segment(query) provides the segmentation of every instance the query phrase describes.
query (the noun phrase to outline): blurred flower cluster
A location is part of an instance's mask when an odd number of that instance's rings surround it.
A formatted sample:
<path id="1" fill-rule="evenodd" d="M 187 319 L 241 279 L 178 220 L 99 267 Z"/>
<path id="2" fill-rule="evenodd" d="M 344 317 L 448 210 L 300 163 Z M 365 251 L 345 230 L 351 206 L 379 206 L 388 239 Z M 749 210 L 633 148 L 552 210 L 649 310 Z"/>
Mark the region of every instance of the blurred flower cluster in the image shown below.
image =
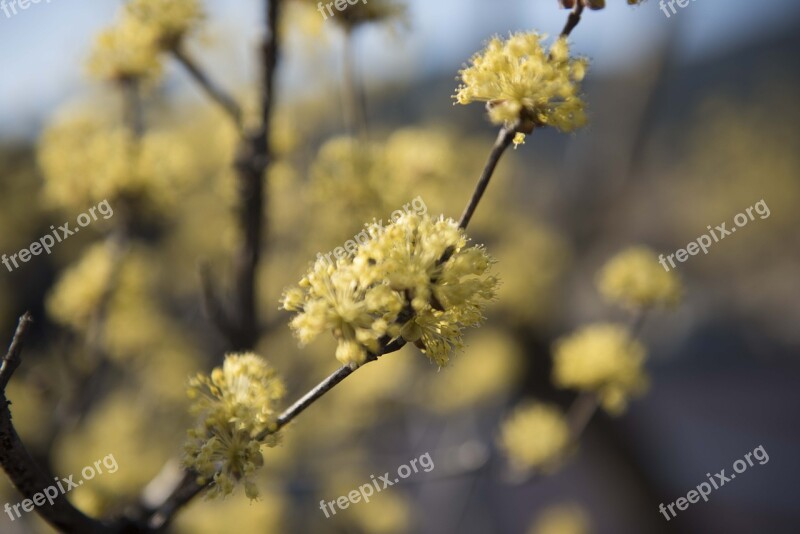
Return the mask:
<path id="1" fill-rule="evenodd" d="M 122 82 L 134 80 L 151 80 L 157 78 L 162 71 L 161 52 L 175 49 L 181 45 L 184 37 L 196 29 L 205 17 L 199 0 L 133 0 L 124 6 L 120 19 L 116 25 L 102 32 L 98 37 L 89 62 L 89 72 L 100 79 Z"/>

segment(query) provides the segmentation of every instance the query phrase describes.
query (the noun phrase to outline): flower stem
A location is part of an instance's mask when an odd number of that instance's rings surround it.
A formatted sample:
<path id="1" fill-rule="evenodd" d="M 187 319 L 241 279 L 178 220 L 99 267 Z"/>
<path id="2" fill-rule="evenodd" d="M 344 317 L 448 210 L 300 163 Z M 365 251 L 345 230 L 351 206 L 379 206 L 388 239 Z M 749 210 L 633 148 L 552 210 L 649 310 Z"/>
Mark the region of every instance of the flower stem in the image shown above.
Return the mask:
<path id="1" fill-rule="evenodd" d="M 575 28 L 580 22 L 582 13 L 584 9 L 584 6 L 581 0 L 578 0 L 573 10 L 570 14 L 566 23 L 560 35 L 562 37 L 568 37 Z"/>
<path id="2" fill-rule="evenodd" d="M 499 161 L 506 150 L 512 143 L 515 133 L 513 130 L 504 127 L 500 131 L 488 159 L 484 169 L 477 183 L 471 198 L 459 221 L 459 228 L 466 229 L 493 175 Z"/>

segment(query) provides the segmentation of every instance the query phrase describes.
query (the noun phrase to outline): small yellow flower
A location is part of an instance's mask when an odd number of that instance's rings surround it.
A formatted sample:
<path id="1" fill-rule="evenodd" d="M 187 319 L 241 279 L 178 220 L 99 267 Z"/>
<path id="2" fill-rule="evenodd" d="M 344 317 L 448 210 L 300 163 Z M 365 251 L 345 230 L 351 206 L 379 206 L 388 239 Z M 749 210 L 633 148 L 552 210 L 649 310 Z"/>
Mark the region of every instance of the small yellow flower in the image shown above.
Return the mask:
<path id="1" fill-rule="evenodd" d="M 585 75 L 588 60 L 581 58 L 571 60 L 566 39 L 558 38 L 547 52 L 542 45 L 543 36 L 537 33 L 518 33 L 512 35 L 505 41 L 497 37 L 490 40 L 484 51 L 473 56 L 470 66 L 460 71 L 462 83 L 454 97 L 458 103 L 464 105 L 477 101 L 486 101 L 490 120 L 496 124 L 502 124 L 523 134 L 530 133 L 536 126 L 552 126 L 564 132 L 572 131 L 586 124 L 583 99 L 579 96 L 580 84 Z M 515 137 L 515 143 L 519 145 L 519 139 Z"/>
<path id="2" fill-rule="evenodd" d="M 570 442 L 570 431 L 565 417 L 557 407 L 547 404 L 530 403 L 517 407 L 501 425 L 499 444 L 505 451 L 512 463 L 516 467 L 524 470 L 538 468 L 553 468 L 557 462 L 564 454 Z"/>
<path id="3" fill-rule="evenodd" d="M 554 346 L 554 358 L 553 381 L 559 387 L 572 388 L 596 393 L 605 409 L 611 413 L 619 414 L 625 409 L 629 397 L 643 392 L 647 384 L 647 378 L 642 367 L 646 351 L 643 345 L 632 338 L 623 326 L 612 324 L 594 324 L 586 327 L 556 342 Z"/>
<path id="4" fill-rule="evenodd" d="M 655 253 L 644 247 L 632 247 L 612 258 L 602 269 L 597 278 L 597 283 L 600 293 L 610 301 L 618 303 L 627 308 L 634 309 L 641 309 L 659 305 L 672 306 L 679 302 L 681 295 L 681 284 L 675 273 L 662 268 Z"/>
<path id="5" fill-rule="evenodd" d="M 198 418 L 198 424 L 188 432 L 189 438 L 184 448 L 186 455 L 184 461 L 185 466 L 197 472 L 202 482 L 214 481 L 207 496 L 230 495 L 237 483 L 242 482 L 248 497 L 255 499 L 258 493 L 251 475 L 264 464 L 260 449 L 262 445 L 273 446 L 277 443 L 277 434 L 270 434 L 263 441 L 258 439 L 259 434 L 274 429 L 277 415 L 275 406 L 285 393 L 283 384 L 274 371 L 263 359 L 252 353 L 228 355 L 222 367 L 214 369 L 210 376 L 200 375 L 190 381 L 189 397 L 193 402 L 191 410 Z"/>

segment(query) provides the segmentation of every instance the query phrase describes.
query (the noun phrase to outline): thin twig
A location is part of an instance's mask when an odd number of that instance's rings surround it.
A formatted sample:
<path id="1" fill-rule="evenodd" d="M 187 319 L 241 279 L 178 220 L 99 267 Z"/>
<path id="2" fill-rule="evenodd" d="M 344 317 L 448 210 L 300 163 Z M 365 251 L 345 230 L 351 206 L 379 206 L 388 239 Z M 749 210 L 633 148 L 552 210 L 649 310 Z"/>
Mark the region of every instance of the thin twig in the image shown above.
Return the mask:
<path id="1" fill-rule="evenodd" d="M 228 339 L 236 338 L 235 327 L 231 322 L 229 313 L 220 298 L 215 289 L 209 266 L 203 263 L 198 269 L 202 292 L 204 309 L 211 323 L 217 328 L 220 333 Z"/>
<path id="2" fill-rule="evenodd" d="M 359 136 L 363 138 L 367 137 L 367 123 L 365 95 L 359 77 L 355 56 L 355 48 L 353 30 L 349 25 L 345 30 L 343 48 L 343 89 L 348 128 L 353 137 Z"/>
<path id="3" fill-rule="evenodd" d="M 577 442 L 591 419 L 594 415 L 599 406 L 599 399 L 594 392 L 583 392 L 578 396 L 570 407 L 569 412 L 567 417 L 570 431 L 570 437 L 573 442 Z"/>
<path id="4" fill-rule="evenodd" d="M 21 362 L 20 356 L 25 336 L 26 336 L 29 326 L 32 322 L 32 318 L 29 312 L 25 312 L 20 318 L 14 336 L 7 352 L 2 361 L 2 365 L 0 365 L 0 391 L 4 391 L 12 375 Z"/>
<path id="5" fill-rule="evenodd" d="M 158 531 L 164 529 L 171 521 L 178 510 L 187 504 L 204 490 L 209 484 L 199 484 L 197 481 L 198 477 L 196 473 L 187 470 L 176 488 L 166 500 L 157 509 L 153 511 L 147 523 L 148 528 Z"/>
<path id="6" fill-rule="evenodd" d="M 187 71 L 211 100 L 218 104 L 226 113 L 231 119 L 240 131 L 243 127 L 243 114 L 239 105 L 234 98 L 227 93 L 208 76 L 204 71 L 193 59 L 182 46 L 178 46 L 172 49 L 172 53 L 175 58 Z"/>
<path id="7" fill-rule="evenodd" d="M 286 425 L 325 394 L 353 373 L 357 368 L 345 365 L 335 371 L 316 386 L 309 391 L 283 412 L 279 416 L 276 421 L 276 427 L 271 430 L 266 430 L 259 434 L 257 439 L 262 440 L 268 435 L 276 432 Z M 407 343 L 401 338 L 399 338 L 387 344 L 376 354 L 370 354 L 364 365 L 377 360 L 381 356 L 400 350 Z"/>
<path id="8" fill-rule="evenodd" d="M 459 228 L 466 229 L 493 175 L 497 165 L 504 152 L 512 143 L 515 133 L 512 129 L 503 127 L 500 131 L 491 152 L 484 169 L 477 183 L 471 198 L 460 219 L 459 224 Z"/>
<path id="9" fill-rule="evenodd" d="M 578 0 L 573 10 L 570 14 L 564 27 L 560 35 L 562 37 L 568 37 L 575 28 L 579 23 L 581 19 L 581 16 L 584 10 L 583 0 Z"/>
<path id="10" fill-rule="evenodd" d="M 142 101 L 140 81 L 136 78 L 127 78 L 121 82 L 124 104 L 124 119 L 134 136 L 138 139 L 143 135 L 145 128 L 144 110 Z"/>

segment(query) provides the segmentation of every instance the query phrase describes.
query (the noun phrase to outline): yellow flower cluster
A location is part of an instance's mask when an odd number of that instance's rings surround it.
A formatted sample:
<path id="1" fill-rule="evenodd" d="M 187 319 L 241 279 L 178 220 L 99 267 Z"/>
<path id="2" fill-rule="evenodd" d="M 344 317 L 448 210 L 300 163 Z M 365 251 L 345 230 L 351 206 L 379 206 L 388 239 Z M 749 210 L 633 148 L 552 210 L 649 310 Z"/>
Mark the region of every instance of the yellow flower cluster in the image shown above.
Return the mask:
<path id="1" fill-rule="evenodd" d="M 153 31 L 156 44 L 161 48 L 167 50 L 172 49 L 179 45 L 184 36 L 188 34 L 198 26 L 206 17 L 198 0 L 133 0 L 125 6 L 125 16 L 137 22 Z"/>
<path id="2" fill-rule="evenodd" d="M 261 432 L 274 430 L 277 414 L 274 406 L 285 394 L 283 383 L 265 360 L 252 353 L 228 354 L 221 368 L 215 368 L 210 376 L 200 375 L 190 381 L 189 396 L 193 402 L 192 411 L 198 418 L 198 424 L 189 431 L 189 439 L 185 446 L 185 466 L 197 472 L 201 483 L 214 480 L 208 496 L 228 495 L 232 493 L 236 483 L 243 482 L 247 496 L 253 500 L 258 496 L 258 490 L 251 476 L 264 463 L 260 450 L 262 443 L 271 446 L 277 445 L 277 434 L 270 434 L 264 441 L 257 439 Z"/>
<path id="3" fill-rule="evenodd" d="M 681 284 L 674 271 L 667 271 L 660 266 L 656 254 L 644 247 L 632 247 L 612 258 L 599 273 L 597 280 L 598 289 L 604 297 L 629 309 L 641 309 L 661 305 L 675 306 L 681 298 Z"/>
<path id="4" fill-rule="evenodd" d="M 86 328 L 92 316 L 99 308 L 104 297 L 110 289 L 109 285 L 115 270 L 115 263 L 114 252 L 110 245 L 103 243 L 97 243 L 90 248 L 79 261 L 63 274 L 48 296 L 46 303 L 48 314 L 58 323 L 68 325 L 77 330 L 82 330 Z"/>
<path id="5" fill-rule="evenodd" d="M 560 387 L 573 388 L 596 393 L 605 409 L 611 413 L 620 413 L 625 409 L 629 397 L 643 392 L 647 385 L 647 379 L 642 367 L 646 351 L 643 345 L 631 337 L 623 326 L 612 324 L 596 324 L 585 327 L 579 331 L 557 341 L 554 347 L 554 359 L 553 382 Z"/>
<path id="6" fill-rule="evenodd" d="M 366 229 L 370 239 L 357 250 L 354 257 L 348 256 L 332 265 L 320 258 L 296 287 L 285 291 L 282 304 L 285 309 L 299 312 L 289 323 L 302 343 L 307 343 L 324 331 L 332 331 L 338 342 L 336 358 L 344 364 L 360 365 L 366 361 L 369 353 L 379 350 L 381 340 L 403 337 L 407 342 L 412 342 L 440 366 L 447 365 L 452 348 L 462 348 L 462 328 L 481 324 L 483 307 L 494 297 L 498 281 L 487 273 L 492 261 L 483 248 L 476 246 L 467 247 L 467 238 L 454 220 L 407 213 L 384 228 L 375 223 Z"/>
<path id="7" fill-rule="evenodd" d="M 591 531 L 589 519 L 587 514 L 579 505 L 565 504 L 553 506 L 543 511 L 529 529 L 527 534 L 589 534 Z"/>
<path id="8" fill-rule="evenodd" d="M 87 115 L 72 115 L 57 121 L 44 132 L 39 148 L 38 161 L 45 178 L 44 194 L 49 201 L 60 207 L 83 209 L 87 205 L 107 198 L 111 202 L 121 197 L 140 203 L 140 208 L 166 207 L 179 196 L 179 188 L 191 175 L 191 156 L 188 146 L 177 135 L 167 132 L 151 131 L 139 139 L 128 129 L 98 117 Z"/>
<path id="9" fill-rule="evenodd" d="M 102 31 L 97 38 L 89 59 L 88 68 L 90 74 L 100 79 L 112 81 L 124 81 L 140 79 L 147 80 L 156 78 L 161 74 L 162 66 L 157 49 L 154 45 L 155 41 L 155 32 L 135 21 L 126 20 L 111 28 Z"/>
<path id="10" fill-rule="evenodd" d="M 147 80 L 157 78 L 162 71 L 160 52 L 178 47 L 184 37 L 202 22 L 204 15 L 198 0 L 133 0 L 125 6 L 121 19 L 116 25 L 102 32 L 97 39 L 89 61 L 89 72 L 98 78 L 113 81 L 121 81 L 141 79 Z"/>
<path id="11" fill-rule="evenodd" d="M 562 456 L 569 445 L 570 439 L 570 431 L 565 417 L 557 407 L 551 405 L 538 403 L 527 403 L 517 407 L 502 424 L 500 430 L 499 444 L 504 450 L 515 467 L 525 470 L 531 469 L 552 468 Z"/>
<path id="12" fill-rule="evenodd" d="M 460 71 L 462 83 L 454 97 L 458 103 L 464 105 L 477 101 L 486 101 L 491 121 L 496 124 L 502 124 L 523 134 L 529 133 L 537 126 L 551 126 L 568 133 L 586 124 L 584 103 L 579 94 L 580 84 L 585 75 L 588 62 L 584 58 L 570 59 L 567 39 L 559 38 L 547 51 L 542 45 L 543 36 L 537 33 L 516 33 L 504 41 L 498 37 L 491 39 L 484 51 L 473 56 L 470 66 Z M 525 137 L 516 136 L 515 143 L 520 144 Z"/>

